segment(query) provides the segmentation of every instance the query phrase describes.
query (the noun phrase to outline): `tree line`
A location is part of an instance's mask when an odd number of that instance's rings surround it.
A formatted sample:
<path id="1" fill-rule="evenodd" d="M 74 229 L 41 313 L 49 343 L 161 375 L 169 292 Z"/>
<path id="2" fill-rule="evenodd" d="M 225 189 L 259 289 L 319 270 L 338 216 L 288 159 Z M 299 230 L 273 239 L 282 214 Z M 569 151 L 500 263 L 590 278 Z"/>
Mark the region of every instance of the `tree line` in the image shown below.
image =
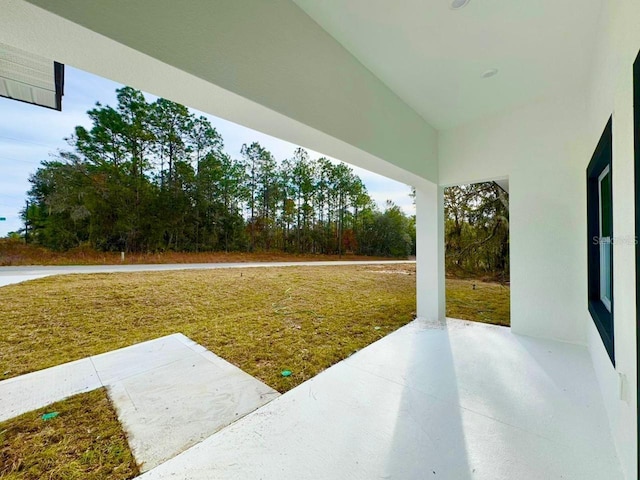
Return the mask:
<path id="1" fill-rule="evenodd" d="M 445 259 L 447 273 L 465 276 L 485 275 L 507 280 L 509 275 L 509 194 L 494 182 L 479 183 L 446 188 L 444 201 L 445 211 Z"/>
<path id="2" fill-rule="evenodd" d="M 334 163 L 325 158 L 312 159 L 304 149 L 298 147 L 290 158 L 278 162 L 269 151 L 256 142 L 243 145 L 238 159 L 225 153 L 223 139 L 207 118 L 195 115 L 184 106 L 161 98 L 150 103 L 139 90 L 125 87 L 117 90 L 117 106 L 98 104 L 87 112 L 92 124 L 90 128 L 76 127 L 73 135 L 67 139 L 71 149 L 57 153 L 56 159 L 44 161 L 29 180 L 28 205 L 22 214 L 31 241 L 59 251 L 85 245 L 104 251 L 150 252 L 162 251 L 278 251 L 295 253 L 354 254 L 389 256 L 407 256 L 415 250 L 415 219 L 405 215 L 399 207 L 389 202 L 383 212 L 378 209 L 360 178 L 345 163 Z"/>

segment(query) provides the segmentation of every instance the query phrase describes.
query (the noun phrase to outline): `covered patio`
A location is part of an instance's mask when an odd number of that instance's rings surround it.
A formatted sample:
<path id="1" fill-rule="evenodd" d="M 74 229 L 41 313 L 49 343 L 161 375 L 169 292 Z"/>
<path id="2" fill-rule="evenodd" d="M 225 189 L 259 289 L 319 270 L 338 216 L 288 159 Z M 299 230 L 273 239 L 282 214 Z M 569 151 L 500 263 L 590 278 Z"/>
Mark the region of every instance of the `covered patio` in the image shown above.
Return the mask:
<path id="1" fill-rule="evenodd" d="M 583 347 L 511 334 L 508 328 L 450 319 L 444 324 L 417 320 L 318 375 L 141 477 L 148 480 L 176 478 L 203 479 L 315 479 L 319 478 L 468 479 L 537 479 L 614 480 L 623 478 L 587 349 Z"/>
<path id="2" fill-rule="evenodd" d="M 454 478 L 638 478 L 637 252 L 640 127 L 640 63 L 633 67 L 640 45 L 640 3 L 629 0 L 536 0 L 525 4 L 503 0 L 467 1 L 272 0 L 89 2 L 82 0 L 5 0 L 0 21 L 0 42 L 176 101 L 412 185 L 416 188 L 417 230 L 417 321 L 311 380 L 148 474 L 148 478 Z M 443 187 L 489 180 L 499 181 L 510 194 L 511 330 L 445 320 Z M 602 231 L 601 179 L 610 181 L 607 234 Z M 604 153 L 610 154 L 601 175 L 587 180 L 587 168 Z M 607 237 L 612 245 L 605 263 L 592 238 L 594 220 L 598 242 Z M 595 184 L 600 217 L 587 198 Z M 593 302 L 608 316 L 605 327 L 594 313 Z M 610 274 L 608 284 L 597 283 L 605 267 Z"/>

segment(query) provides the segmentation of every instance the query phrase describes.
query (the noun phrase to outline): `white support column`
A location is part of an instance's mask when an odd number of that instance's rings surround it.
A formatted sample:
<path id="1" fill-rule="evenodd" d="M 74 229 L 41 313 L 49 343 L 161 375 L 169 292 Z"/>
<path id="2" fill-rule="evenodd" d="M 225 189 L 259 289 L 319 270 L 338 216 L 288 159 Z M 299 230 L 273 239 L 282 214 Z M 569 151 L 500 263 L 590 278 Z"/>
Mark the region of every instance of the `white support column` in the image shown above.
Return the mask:
<path id="1" fill-rule="evenodd" d="M 416 260 L 417 276 L 417 317 L 429 320 L 445 320 L 445 279 L 444 256 L 444 188 L 426 181 L 424 185 L 416 186 L 416 228 L 417 256 Z"/>

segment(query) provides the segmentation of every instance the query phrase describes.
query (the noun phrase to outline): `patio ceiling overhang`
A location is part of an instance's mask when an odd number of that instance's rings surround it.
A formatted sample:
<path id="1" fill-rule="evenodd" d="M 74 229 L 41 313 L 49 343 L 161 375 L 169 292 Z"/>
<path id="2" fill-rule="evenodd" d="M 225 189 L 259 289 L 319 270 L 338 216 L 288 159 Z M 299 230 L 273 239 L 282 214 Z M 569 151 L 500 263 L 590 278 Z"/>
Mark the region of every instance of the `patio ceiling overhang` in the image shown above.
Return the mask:
<path id="1" fill-rule="evenodd" d="M 192 1 L 187 9 L 179 2 L 160 0 L 128 2 L 42 1 L 6 0 L 0 20 L 0 41 L 55 59 L 68 66 L 82 69 L 195 108 L 417 187 L 423 182 L 437 182 L 437 131 L 378 79 L 295 4 L 289 0 Z"/>
<path id="2" fill-rule="evenodd" d="M 62 97 L 64 93 L 64 65 L 38 55 L 4 44 L 0 44 L 0 96 L 60 111 L 62 110 Z"/>
<path id="3" fill-rule="evenodd" d="M 139 0 L 135 2 L 88 2 L 81 0 L 8 0 L 5 11 L 20 14 L 31 22 L 28 39 L 18 39 L 24 32 L 7 30 L 4 38 L 0 30 L 0 42 L 25 42 L 66 63 L 206 111 L 405 182 L 415 184 L 420 178 L 438 183 L 438 132 L 569 91 L 586 90 L 590 61 L 602 0 L 537 0 L 524 4 L 498 0 L 471 0 L 463 9 L 452 10 L 450 0 L 431 2 L 404 1 L 397 5 L 381 0 L 322 1 L 298 0 L 189 1 L 189 8 L 170 0 Z M 168 66 L 271 111 L 277 115 L 252 112 L 255 105 L 232 106 L 236 99 L 219 97 L 214 100 L 194 98 L 195 92 L 179 92 L 174 80 L 164 71 Z M 409 172 L 408 176 L 374 159 L 345 154 L 344 150 L 324 145 L 275 118 L 279 114 Z M 123 46 L 148 57 L 134 64 Z M 150 72 L 147 63 L 149 58 L 158 62 Z M 105 46 L 108 39 L 117 43 L 110 51 Z M 40 23 L 44 10 L 54 13 Z M 495 68 L 497 75 L 482 77 Z M 63 18 L 70 26 L 62 27 Z"/>
<path id="4" fill-rule="evenodd" d="M 389 2 L 382 0 L 292 0 L 348 51 L 431 125 L 441 131 L 525 105 L 543 98 L 587 87 L 602 5 L 602 0 L 534 0 L 522 2 L 503 0 L 469 0 L 465 2 L 450 0 Z M 464 4 L 463 8 L 453 8 L 456 4 Z"/>

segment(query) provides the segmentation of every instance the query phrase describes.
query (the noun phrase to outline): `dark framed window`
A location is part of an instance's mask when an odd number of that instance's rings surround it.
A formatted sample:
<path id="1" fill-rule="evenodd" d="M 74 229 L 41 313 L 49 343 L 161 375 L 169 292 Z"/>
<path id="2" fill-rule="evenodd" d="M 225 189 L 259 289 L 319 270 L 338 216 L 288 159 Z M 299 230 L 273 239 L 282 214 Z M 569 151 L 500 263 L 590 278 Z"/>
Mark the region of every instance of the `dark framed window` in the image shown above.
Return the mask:
<path id="1" fill-rule="evenodd" d="M 636 388 L 640 383 L 640 244 L 638 240 L 640 237 L 640 52 L 633 65 L 633 92 L 634 114 L 634 155 L 635 153 L 634 166 L 635 228 L 635 246 L 636 274 L 635 278 L 636 282 L 636 363 L 637 368 L 636 373 Z M 638 439 L 637 443 L 638 453 L 638 458 L 640 458 L 640 394 L 637 397 L 637 429 Z M 638 462 L 638 476 L 640 479 L 640 462 Z"/>
<path id="2" fill-rule="evenodd" d="M 611 360 L 615 366 L 614 351 L 613 247 L 612 169 L 612 122 L 611 117 L 602 135 L 587 169 L 588 261 L 588 308 Z"/>

